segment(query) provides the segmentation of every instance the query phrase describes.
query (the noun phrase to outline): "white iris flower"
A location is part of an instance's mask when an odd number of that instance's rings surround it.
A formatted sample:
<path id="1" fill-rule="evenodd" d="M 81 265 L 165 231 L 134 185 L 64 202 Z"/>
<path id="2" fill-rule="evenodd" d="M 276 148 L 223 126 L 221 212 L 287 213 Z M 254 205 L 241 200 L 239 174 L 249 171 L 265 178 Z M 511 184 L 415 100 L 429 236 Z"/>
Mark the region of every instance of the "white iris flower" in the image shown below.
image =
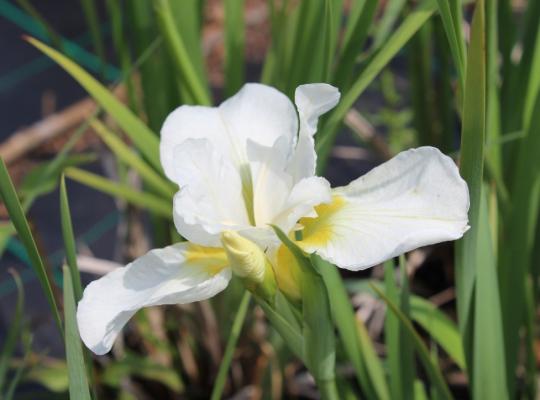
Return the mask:
<path id="1" fill-rule="evenodd" d="M 94 353 L 101 354 L 108 352 L 120 330 L 140 308 L 154 305 L 188 303 L 210 298 L 226 288 L 233 272 L 244 277 L 249 274 L 255 280 L 265 275 L 248 267 L 244 272 L 230 265 L 235 243 L 251 243 L 264 252 L 281 290 L 294 294 L 294 283 L 287 275 L 292 258 L 287 255 L 269 224 L 275 225 L 288 234 L 300 230 L 302 239 L 296 242 L 306 253 L 314 253 L 340 267 L 351 270 L 363 269 L 418 247 L 460 238 L 467 229 L 469 201 L 468 190 L 453 161 L 435 148 L 425 147 L 405 151 L 344 187 L 332 189 L 324 178 L 315 176 L 316 156 L 313 139 L 319 117 L 337 104 L 340 96 L 338 89 L 326 84 L 311 84 L 298 87 L 295 94 L 296 109 L 286 96 L 273 88 L 259 84 L 247 84 L 234 96 L 217 107 L 181 106 L 168 116 L 161 131 L 161 162 L 166 175 L 181 188 L 174 198 L 173 215 L 177 230 L 188 241 L 151 251 L 123 268 L 114 271 L 88 285 L 78 308 L 77 317 L 82 340 Z M 258 260 L 252 251 L 249 259 Z"/>

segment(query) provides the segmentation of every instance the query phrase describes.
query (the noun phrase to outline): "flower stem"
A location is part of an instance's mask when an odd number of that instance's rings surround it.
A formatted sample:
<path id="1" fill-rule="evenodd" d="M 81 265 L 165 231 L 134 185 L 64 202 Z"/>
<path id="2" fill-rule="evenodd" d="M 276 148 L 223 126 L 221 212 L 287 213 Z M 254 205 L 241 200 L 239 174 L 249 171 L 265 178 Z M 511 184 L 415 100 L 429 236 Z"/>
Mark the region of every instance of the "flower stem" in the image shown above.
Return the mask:
<path id="1" fill-rule="evenodd" d="M 322 400 L 339 400 L 339 395 L 336 384 L 335 379 L 328 379 L 322 380 L 322 379 L 317 381 L 317 385 L 319 389 L 321 396 Z"/>
<path id="2" fill-rule="evenodd" d="M 211 396 L 211 400 L 218 400 L 222 398 L 222 394 L 225 384 L 227 375 L 232 359 L 233 354 L 246 316 L 251 297 L 250 292 L 246 290 L 241 300 L 234 320 L 229 338 L 227 342 L 225 351 L 214 385 Z"/>

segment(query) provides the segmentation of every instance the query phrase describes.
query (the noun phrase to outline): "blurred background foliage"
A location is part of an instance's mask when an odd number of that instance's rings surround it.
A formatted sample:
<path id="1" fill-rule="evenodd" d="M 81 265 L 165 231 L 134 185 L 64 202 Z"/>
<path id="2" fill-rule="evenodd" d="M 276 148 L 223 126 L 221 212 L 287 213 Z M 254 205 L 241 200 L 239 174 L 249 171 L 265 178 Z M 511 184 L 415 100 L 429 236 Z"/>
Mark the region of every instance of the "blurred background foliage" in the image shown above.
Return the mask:
<path id="1" fill-rule="evenodd" d="M 1 27 L 15 25 L 28 35 L 24 40 L 46 54 L 0 79 L 1 91 L 55 62 L 83 87 L 92 99 L 84 99 L 11 136 L 1 147 L 0 190 L 4 203 L 0 234 L 4 323 L 0 338 L 0 398 L 206 399 L 211 397 L 271 399 L 319 397 L 312 378 L 268 322 L 261 308 L 242 299 L 243 287 L 237 282 L 214 300 L 189 305 L 151 308 L 139 312 L 109 356 L 93 357 L 82 348 L 75 331 L 74 309 L 81 294 L 81 284 L 117 266 L 88 247 L 113 227 L 114 251 L 107 257 L 122 265 L 152 247 L 160 247 L 178 240 L 170 219 L 174 186 L 164 178 L 158 159 L 159 128 L 167 114 L 181 104 L 213 105 L 236 92 L 245 81 L 262 81 L 292 96 L 299 83 L 330 82 L 341 89 L 341 103 L 320 121 L 316 139 L 319 172 L 336 184 L 343 184 L 400 151 L 414 146 L 433 145 L 455 158 L 471 192 L 470 231 L 460 242 L 421 249 L 362 273 L 340 275 L 332 265 L 321 265 L 338 333 L 337 372 L 341 399 L 459 398 L 490 399 L 536 398 L 538 377 L 538 320 L 540 233 L 538 218 L 540 183 L 540 1 L 527 0 L 222 0 L 73 0 L 86 32 L 80 39 L 67 38 L 52 21 L 45 2 L 0 0 Z M 46 203 L 46 221 L 58 229 L 46 233 L 63 239 L 64 250 L 48 253 L 32 220 L 33 210 L 53 192 L 56 204 Z M 84 232 L 79 232 L 77 215 L 91 215 L 105 196 L 88 201 L 90 194 L 81 184 L 115 198 L 110 212 Z M 28 292 L 26 282 L 36 278 L 44 293 Z M 39 336 L 50 335 L 60 346 L 37 345 Z M 36 312 L 37 303 L 50 304 L 49 311 Z M 53 20 L 65 18 L 58 9 Z M 28 267 L 8 270 L 14 264 Z"/>

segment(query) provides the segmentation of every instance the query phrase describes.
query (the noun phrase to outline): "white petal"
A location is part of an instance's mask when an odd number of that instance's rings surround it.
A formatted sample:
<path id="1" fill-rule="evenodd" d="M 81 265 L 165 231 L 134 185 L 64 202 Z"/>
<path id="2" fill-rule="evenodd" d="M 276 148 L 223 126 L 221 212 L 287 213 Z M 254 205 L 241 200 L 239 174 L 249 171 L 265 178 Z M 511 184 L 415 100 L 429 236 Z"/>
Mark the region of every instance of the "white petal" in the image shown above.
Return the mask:
<path id="1" fill-rule="evenodd" d="M 177 172 L 174 161 L 175 159 L 175 149 L 182 143 L 189 139 L 197 139 L 206 138 L 218 148 L 225 152 L 232 154 L 231 144 L 226 134 L 221 118 L 216 108 L 197 106 L 181 106 L 172 112 L 165 121 L 161 130 L 160 151 L 160 155 L 161 163 L 166 174 L 169 179 L 177 183 Z"/>
<path id="2" fill-rule="evenodd" d="M 197 244 L 216 247 L 220 245 L 220 233 L 225 230 L 234 230 L 250 225 L 242 193 L 242 184 L 241 179 L 237 171 L 228 160 L 224 159 L 208 139 L 189 139 L 177 146 L 174 155 L 174 165 L 177 182 L 181 185 L 181 190 L 174 196 L 173 215 L 178 232 L 184 237 L 190 241 Z"/>
<path id="3" fill-rule="evenodd" d="M 226 265 L 226 256 L 222 250 L 203 248 L 185 243 L 181 243 L 161 249 L 156 249 L 139 258 L 124 268 L 120 268 L 91 283 L 86 287 L 83 297 L 78 306 L 77 319 L 81 337 L 86 346 L 96 354 L 104 354 L 109 351 L 117 335 L 130 318 L 142 307 L 167 304 L 183 304 L 210 298 L 225 289 L 231 277 L 231 271 Z"/>
<path id="4" fill-rule="evenodd" d="M 295 101 L 300 118 L 300 133 L 312 136 L 316 133 L 318 119 L 320 116 L 336 106 L 340 98 L 340 93 L 338 89 L 328 84 L 321 83 L 315 84 L 307 84 L 298 86 L 295 92 Z"/>
<path id="5" fill-rule="evenodd" d="M 295 94 L 295 101 L 298 111 L 300 122 L 299 136 L 294 155 L 291 159 L 287 169 L 291 174 L 296 182 L 303 178 L 313 176 L 315 172 L 316 162 L 316 153 L 315 153 L 313 136 L 316 132 L 319 117 L 334 107 L 338 103 L 340 96 L 339 90 L 331 85 L 323 83 L 302 85 L 297 88 Z"/>
<path id="6" fill-rule="evenodd" d="M 248 143 L 248 157 L 251 170 L 253 193 L 253 208 L 255 223 L 256 226 L 267 226 L 273 219 L 276 214 L 280 212 L 284 205 L 288 195 L 293 185 L 292 178 L 284 170 L 288 149 L 287 138 L 283 136 L 276 141 L 272 147 L 260 145 L 250 141 Z"/>
<path id="7" fill-rule="evenodd" d="M 274 217 L 272 223 L 280 227 L 284 232 L 289 233 L 295 226 L 298 220 L 303 217 L 315 217 L 314 207 L 323 203 L 327 203 L 331 201 L 331 193 L 330 184 L 323 177 L 311 177 L 303 179 L 294 186 L 289 195 L 280 213 Z"/>
<path id="8" fill-rule="evenodd" d="M 301 220 L 305 227 L 303 240 L 297 243 L 307 252 L 313 252 L 342 268 L 357 270 L 366 268 L 403 253 L 422 246 L 460 238 L 468 228 L 469 195 L 466 183 L 460 176 L 457 167 L 451 159 L 433 147 L 423 147 L 402 153 L 346 186 L 335 190 L 332 204 L 317 207 L 318 218 Z"/>
<path id="9" fill-rule="evenodd" d="M 290 100 L 285 95 L 274 88 L 261 84 L 250 83 L 243 86 L 241 90 L 235 95 L 221 104 L 219 108 L 228 133 L 235 138 L 240 138 L 241 143 L 245 146 L 248 139 L 263 146 L 272 146 L 278 138 L 283 137 L 287 139 L 288 148 L 291 149 L 296 137 L 298 126 L 298 122 L 295 108 Z"/>
<path id="10" fill-rule="evenodd" d="M 246 148 L 248 139 L 265 146 L 271 146 L 281 136 L 287 137 L 287 142 L 291 151 L 296 138 L 298 123 L 295 108 L 289 99 L 282 93 L 271 87 L 260 84 L 246 84 L 238 93 L 215 108 L 198 106 L 181 106 L 171 113 L 165 121 L 161 131 L 160 155 L 165 174 L 172 180 L 176 182 L 176 172 L 174 164 L 174 149 L 187 139 L 194 139 L 207 138 L 224 157 L 239 169 L 247 161 Z"/>

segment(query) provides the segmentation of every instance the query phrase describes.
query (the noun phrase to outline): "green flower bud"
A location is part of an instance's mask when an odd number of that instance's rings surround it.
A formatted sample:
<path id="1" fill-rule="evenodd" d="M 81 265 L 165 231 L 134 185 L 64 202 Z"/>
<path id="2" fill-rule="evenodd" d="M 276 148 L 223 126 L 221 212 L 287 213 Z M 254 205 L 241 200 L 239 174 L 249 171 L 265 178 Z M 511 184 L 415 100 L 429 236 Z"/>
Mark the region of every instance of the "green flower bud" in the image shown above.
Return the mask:
<path id="1" fill-rule="evenodd" d="M 248 239 L 243 237 L 234 231 L 224 231 L 221 236 L 221 241 L 227 256 L 231 268 L 236 275 L 242 278 L 247 289 L 258 295 L 268 301 L 273 302 L 277 286 L 276 283 L 273 269 L 265 254 L 260 247 Z"/>

